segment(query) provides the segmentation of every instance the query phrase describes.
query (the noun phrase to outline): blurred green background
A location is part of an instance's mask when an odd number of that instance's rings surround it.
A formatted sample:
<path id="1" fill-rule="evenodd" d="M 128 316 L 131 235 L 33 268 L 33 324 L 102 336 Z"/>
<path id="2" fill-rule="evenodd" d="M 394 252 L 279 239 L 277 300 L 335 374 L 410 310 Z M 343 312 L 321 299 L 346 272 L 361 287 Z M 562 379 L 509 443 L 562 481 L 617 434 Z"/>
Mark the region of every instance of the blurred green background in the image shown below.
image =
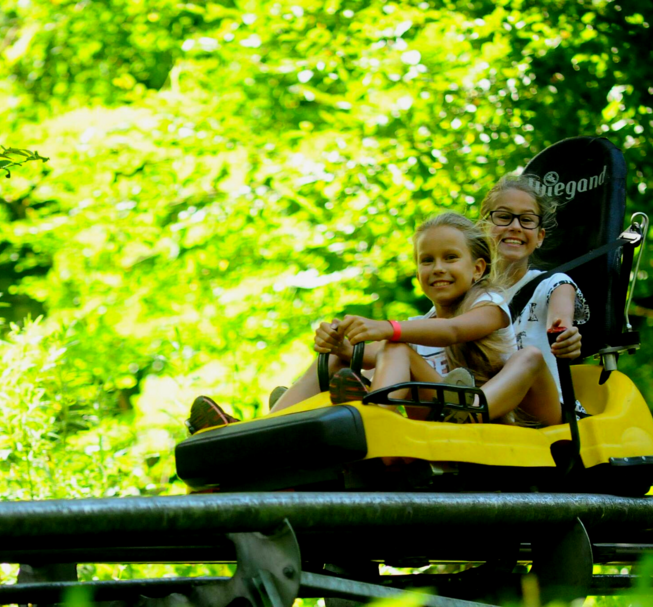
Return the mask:
<path id="1" fill-rule="evenodd" d="M 50 161 L 26 163 L 0 182 L 0 289 L 3 315 L 0 396 L 0 495 L 4 500 L 183 493 L 183 485 L 175 479 L 173 445 L 187 435 L 183 423 L 194 396 L 207 393 L 246 420 L 267 410 L 267 394 L 278 384 L 288 385 L 310 361 L 313 328 L 319 321 L 352 312 L 380 318 L 401 318 L 429 308 L 414 280 L 410 236 L 416 223 L 438 209 L 448 208 L 477 216 L 479 201 L 499 176 L 518 169 L 549 144 L 576 135 L 604 135 L 623 150 L 628 164 L 628 211 L 649 210 L 648 182 L 652 180 L 653 59 L 649 43 L 653 1 L 484 1 L 402 2 L 338 0 L 183 2 L 168 0 L 4 0 L 0 14 L 0 145 L 36 149 Z M 621 365 L 653 403 L 650 319 L 642 306 L 633 320 L 643 335 L 644 348 Z M 650 255 L 642 263 L 636 297 L 644 300 L 652 294 Z"/>

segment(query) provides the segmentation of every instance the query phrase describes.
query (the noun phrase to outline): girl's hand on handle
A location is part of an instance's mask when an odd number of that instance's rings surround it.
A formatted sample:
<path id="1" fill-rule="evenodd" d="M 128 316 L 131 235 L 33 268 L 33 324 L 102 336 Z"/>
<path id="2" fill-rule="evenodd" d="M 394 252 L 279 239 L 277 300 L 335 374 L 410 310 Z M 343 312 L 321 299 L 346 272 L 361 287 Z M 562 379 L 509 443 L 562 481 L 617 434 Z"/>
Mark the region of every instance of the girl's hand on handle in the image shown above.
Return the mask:
<path id="1" fill-rule="evenodd" d="M 319 353 L 332 353 L 342 347 L 343 338 L 338 331 L 339 319 L 334 319 L 331 323 L 323 322 L 320 324 L 316 330 L 314 338 L 314 350 Z"/>
<path id="2" fill-rule="evenodd" d="M 579 357 L 581 353 L 581 335 L 577 327 L 570 327 L 560 334 L 554 343 L 551 347 L 551 351 L 556 357 L 574 359 Z M 552 322 L 551 328 L 556 328 L 562 326 L 562 319 L 557 319 Z"/>
<path id="3" fill-rule="evenodd" d="M 393 334 L 393 327 L 387 320 L 378 321 L 359 316 L 347 315 L 338 327 L 338 333 L 343 337 L 346 335 L 350 343 L 354 345 L 361 342 L 370 341 L 379 341 L 391 338 Z"/>

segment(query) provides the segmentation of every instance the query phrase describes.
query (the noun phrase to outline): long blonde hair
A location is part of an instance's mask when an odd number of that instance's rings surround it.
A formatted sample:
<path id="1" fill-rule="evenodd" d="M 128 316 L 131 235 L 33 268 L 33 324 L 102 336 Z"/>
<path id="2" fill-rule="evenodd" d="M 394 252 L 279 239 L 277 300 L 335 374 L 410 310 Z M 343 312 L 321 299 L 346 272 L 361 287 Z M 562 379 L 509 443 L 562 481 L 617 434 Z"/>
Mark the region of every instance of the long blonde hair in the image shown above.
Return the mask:
<path id="1" fill-rule="evenodd" d="M 467 312 L 482 294 L 492 291 L 501 293 L 504 287 L 503 280 L 497 275 L 495 245 L 484 229 L 459 213 L 447 212 L 427 219 L 416 230 L 413 239 L 415 248 L 420 235 L 430 229 L 443 226 L 455 228 L 463 234 L 473 260 L 482 259 L 487 263 L 484 274 L 467 292 L 461 299 L 453 311 L 453 315 L 457 316 Z M 479 340 L 451 345 L 445 348 L 450 368 L 467 367 L 473 372 L 477 385 L 481 385 L 496 374 L 503 367 L 506 356 L 514 349 L 514 344 L 508 343 L 504 336 L 496 331 Z"/>

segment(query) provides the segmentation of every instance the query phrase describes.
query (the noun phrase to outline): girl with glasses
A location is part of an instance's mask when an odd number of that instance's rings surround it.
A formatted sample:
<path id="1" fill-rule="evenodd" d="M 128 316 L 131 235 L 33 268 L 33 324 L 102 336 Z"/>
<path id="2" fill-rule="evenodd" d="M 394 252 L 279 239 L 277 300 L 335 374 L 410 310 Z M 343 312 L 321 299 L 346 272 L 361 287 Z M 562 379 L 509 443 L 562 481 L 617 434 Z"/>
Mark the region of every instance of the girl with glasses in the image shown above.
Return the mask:
<path id="1" fill-rule="evenodd" d="M 584 324 L 589 318 L 589 309 L 581 292 L 567 274 L 557 273 L 540 283 L 528 302 L 513 320 L 519 351 L 508 364 L 486 385 L 493 399 L 515 398 L 515 393 L 523 390 L 520 386 L 524 378 L 519 369 L 527 358 L 531 367 L 546 368 L 556 383 L 560 400 L 562 398 L 555 357 L 574 359 L 581 354 L 581 337 L 575 324 Z M 510 301 L 520 288 L 543 272 L 535 268 L 540 262 L 538 256 L 546 235 L 555 227 L 556 201 L 540 191 L 539 184 L 533 176 L 506 176 L 487 195 L 481 205 L 481 216 L 497 248 L 499 270 L 507 282 L 507 296 Z M 520 406 L 515 412 L 516 422 L 529 424 L 529 407 Z M 547 330 L 553 327 L 566 327 L 551 347 L 548 343 Z M 524 394 L 524 399 L 537 398 L 533 393 L 537 386 L 532 386 Z M 579 413 L 584 413 L 581 407 Z"/>

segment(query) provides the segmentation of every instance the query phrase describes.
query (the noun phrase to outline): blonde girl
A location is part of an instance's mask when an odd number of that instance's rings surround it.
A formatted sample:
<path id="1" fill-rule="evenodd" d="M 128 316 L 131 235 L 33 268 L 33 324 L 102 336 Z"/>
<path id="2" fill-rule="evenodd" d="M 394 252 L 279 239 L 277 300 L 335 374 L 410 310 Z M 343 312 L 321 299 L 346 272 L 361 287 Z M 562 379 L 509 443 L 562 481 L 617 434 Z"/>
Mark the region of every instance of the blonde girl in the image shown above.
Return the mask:
<path id="1" fill-rule="evenodd" d="M 368 340 L 377 343 L 372 390 L 411 380 L 438 383 L 459 383 L 461 375 L 457 374 L 455 382 L 447 372 L 454 368 L 468 367 L 477 383 L 485 388 L 502 369 L 509 359 L 516 368 L 523 362 L 529 382 L 536 385 L 539 393 L 555 395 L 555 385 L 547 368 L 532 373 L 528 356 L 515 354 L 514 334 L 505 297 L 496 290 L 489 238 L 483 229 L 462 216 L 452 213 L 445 213 L 426 222 L 418 229 L 414 240 L 418 279 L 424 292 L 434 305 L 431 311 L 423 317 L 402 322 L 373 320 L 357 316 L 348 316 L 339 324 L 333 340 L 335 347 L 346 338 L 351 345 Z M 525 404 L 528 414 L 542 424 L 559 422 L 559 404 L 555 398 L 553 411 L 541 410 L 539 401 L 533 408 L 514 395 L 507 400 L 499 401 L 488 396 L 490 418 L 501 422 L 514 409 Z M 349 368 L 335 373 L 330 386 L 333 402 L 343 402 L 360 398 L 368 390 Z"/>
<path id="2" fill-rule="evenodd" d="M 481 384 L 500 370 L 505 361 L 515 350 L 515 340 L 505 299 L 492 288 L 494 277 L 490 241 L 485 232 L 468 219 L 456 213 L 445 213 L 427 221 L 418 228 L 414 237 L 414 247 L 418 278 L 424 292 L 435 305 L 426 316 L 399 323 L 395 321 L 380 321 L 349 315 L 343 319 L 321 324 L 316 332 L 314 349 L 318 352 L 336 354 L 330 357 L 330 373 L 332 377 L 332 401 L 337 402 L 354 399 L 368 382 L 363 378 L 352 377 L 348 367 L 354 344 L 367 340 L 363 364 L 366 369 L 375 368 L 373 388 L 413 378 L 426 381 L 474 385 L 474 380 Z M 278 411 L 319 393 L 315 362 L 302 377 L 282 396 L 272 410 Z M 473 375 L 462 367 L 471 367 Z"/>

